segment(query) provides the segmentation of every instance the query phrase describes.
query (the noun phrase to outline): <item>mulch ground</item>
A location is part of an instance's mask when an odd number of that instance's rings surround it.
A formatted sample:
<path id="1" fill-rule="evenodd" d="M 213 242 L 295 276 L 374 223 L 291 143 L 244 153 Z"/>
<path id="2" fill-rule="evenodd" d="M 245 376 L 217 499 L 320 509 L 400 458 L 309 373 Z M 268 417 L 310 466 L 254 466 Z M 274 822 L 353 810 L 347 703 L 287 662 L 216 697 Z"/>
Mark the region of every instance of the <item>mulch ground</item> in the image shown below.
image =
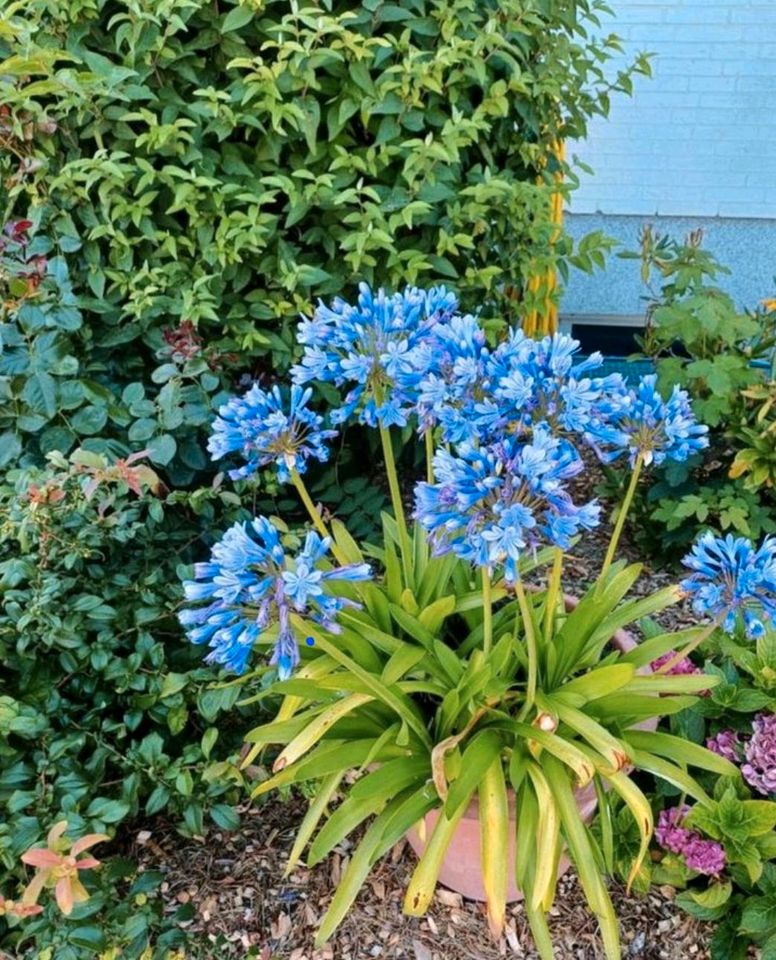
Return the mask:
<path id="1" fill-rule="evenodd" d="M 139 834 L 132 854 L 144 868 L 163 871 L 165 910 L 171 914 L 184 902 L 194 906 L 194 918 L 183 925 L 190 937 L 190 956 L 197 958 L 257 957 L 261 960 L 360 960 L 383 957 L 398 960 L 494 960 L 505 957 L 536 959 L 522 905 L 510 906 L 505 936 L 496 944 L 490 938 L 482 906 L 439 887 L 428 915 L 421 919 L 406 918 L 401 912 L 402 897 L 414 863 L 413 853 L 403 841 L 375 867 L 361 895 L 329 944 L 317 952 L 313 947 L 316 928 L 336 888 L 352 848 L 346 841 L 325 862 L 314 869 L 299 868 L 287 879 L 283 877 L 285 861 L 306 805 L 302 799 L 294 796 L 243 807 L 241 830 L 228 834 L 214 832 L 199 842 L 186 840 L 161 823 Z M 672 902 L 674 893 L 670 887 L 654 888 L 644 897 L 627 896 L 622 888 L 613 885 L 612 894 L 621 924 L 624 958 L 631 960 L 705 960 L 711 928 L 688 917 Z M 551 920 L 558 960 L 598 960 L 603 955 L 595 926 L 575 877 L 571 873 L 562 880 Z M 574 549 L 564 570 L 564 587 L 577 595 L 596 575 L 606 548 L 609 528 L 603 527 L 598 535 L 584 538 L 584 550 Z M 647 565 L 632 594 L 644 596 L 675 581 L 675 575 Z M 658 617 L 667 629 L 691 624 L 691 611 L 679 604 Z M 620 556 L 638 559 L 626 542 Z"/>
<path id="2" fill-rule="evenodd" d="M 482 904 L 463 900 L 460 896 L 439 887 L 428 915 L 420 919 L 407 918 L 400 912 L 404 891 L 415 861 L 411 849 L 403 842 L 377 864 L 359 898 L 329 944 L 317 951 L 312 948 L 316 929 L 342 874 L 352 847 L 343 843 L 326 862 L 311 870 L 300 866 L 288 879 L 283 878 L 284 864 L 305 806 L 297 798 L 286 802 L 275 799 L 242 809 L 242 826 L 235 834 L 212 833 L 201 842 L 183 841 L 176 832 L 162 827 L 140 833 L 132 854 L 144 869 L 162 870 L 166 878 L 162 887 L 166 910 L 171 914 L 184 902 L 195 907 L 194 919 L 182 925 L 188 934 L 191 957 L 206 959 L 254 956 L 262 960 L 364 960 L 375 957 L 396 960 L 499 960 L 504 957 L 537 960 L 521 904 L 510 906 L 505 936 L 497 943 L 490 938 Z M 621 926 L 624 959 L 643 960 L 706 960 L 708 929 L 687 916 L 672 903 L 672 888 L 653 889 L 646 897 L 628 897 L 620 887 L 611 888 Z M 551 919 L 558 960 L 598 960 L 602 955 L 595 925 L 573 875 L 563 878 Z"/>

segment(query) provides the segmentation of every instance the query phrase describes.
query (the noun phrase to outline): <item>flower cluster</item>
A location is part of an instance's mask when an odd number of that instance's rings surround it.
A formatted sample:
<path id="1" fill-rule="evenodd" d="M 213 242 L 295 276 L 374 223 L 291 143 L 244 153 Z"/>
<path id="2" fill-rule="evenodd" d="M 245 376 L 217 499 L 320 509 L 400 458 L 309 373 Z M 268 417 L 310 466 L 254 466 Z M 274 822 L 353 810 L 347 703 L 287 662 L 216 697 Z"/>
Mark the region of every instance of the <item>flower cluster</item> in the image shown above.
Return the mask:
<path id="1" fill-rule="evenodd" d="M 708 446 L 707 427 L 697 422 L 691 408 L 687 392 L 675 386 L 667 401 L 657 392 L 657 375 L 651 374 L 641 378 L 637 390 L 628 392 L 614 403 L 604 416 L 594 417 L 584 430 L 587 439 L 605 462 L 610 462 L 627 452 L 632 466 L 640 456 L 646 465 L 654 464 L 659 465 L 668 460 L 685 461 L 693 454 Z"/>
<path id="2" fill-rule="evenodd" d="M 332 382 L 338 386 L 350 385 L 343 406 L 331 416 L 339 424 L 357 414 L 360 421 L 370 426 L 404 426 L 415 409 L 420 376 L 417 350 L 424 345 L 425 338 L 439 322 L 452 316 L 458 308 L 455 295 L 442 286 L 425 291 L 409 286 L 403 292 L 390 295 L 381 290 L 375 293 L 362 282 L 356 304 L 352 305 L 337 297 L 330 307 L 320 302 L 311 320 L 304 320 L 299 324 L 298 339 L 305 347 L 301 363 L 292 368 L 292 378 L 297 385 L 314 380 Z"/>
<path id="3" fill-rule="evenodd" d="M 699 615 L 706 615 L 720 621 L 725 631 L 733 633 L 741 616 L 748 636 L 755 638 L 763 636 L 765 632 L 764 620 L 772 621 L 776 612 L 776 538 L 767 537 L 757 550 L 748 539 L 733 536 L 717 537 L 708 531 L 698 540 L 683 562 L 693 573 L 681 582 L 681 588 L 691 598 L 694 612 Z"/>
<path id="4" fill-rule="evenodd" d="M 723 847 L 715 841 L 705 840 L 698 834 L 682 825 L 691 808 L 684 806 L 665 809 L 660 813 L 655 831 L 655 837 L 660 845 L 670 852 L 682 857 L 687 867 L 692 871 L 715 877 L 719 876 L 726 864 L 726 856 Z"/>
<path id="5" fill-rule="evenodd" d="M 528 441 L 510 435 L 487 447 L 462 446 L 457 456 L 442 449 L 434 457 L 435 483 L 419 483 L 416 488 L 416 518 L 429 533 L 436 555 L 451 552 L 478 566 L 503 569 L 507 582 L 514 582 L 518 576 L 518 562 L 526 551 L 534 550 L 543 541 L 567 548 L 580 529 L 592 529 L 599 521 L 599 506 L 594 503 L 575 506 L 563 484 L 582 470 L 582 462 L 572 445 L 554 435 L 545 423 L 534 426 Z"/>
<path id="6" fill-rule="evenodd" d="M 741 769 L 745 780 L 760 793 L 766 796 L 776 796 L 776 714 L 757 716 L 753 722 L 753 733 L 744 748 L 745 762 Z"/>
<path id="7" fill-rule="evenodd" d="M 359 564 L 323 569 L 319 566 L 329 547 L 329 540 L 309 531 L 303 549 L 294 557 L 286 553 L 278 531 L 266 517 L 258 516 L 250 524 L 236 523 L 213 548 L 210 562 L 195 564 L 194 580 L 184 582 L 186 600 L 196 603 L 205 600 L 205 605 L 185 609 L 178 616 L 194 644 L 208 644 L 212 651 L 206 659 L 240 673 L 245 670 L 251 650 L 261 634 L 276 622 L 279 626 L 271 660 L 283 680 L 290 675 L 299 658 L 297 643 L 290 622 L 292 611 L 317 622 L 333 633 L 337 631 L 336 616 L 342 608 L 359 606 L 353 600 L 325 593 L 324 586 L 333 581 L 356 581 L 368 579 L 372 573 L 367 564 Z"/>
<path id="8" fill-rule="evenodd" d="M 679 660 L 666 672 L 671 675 L 691 675 L 704 673 L 701 669 L 695 665 L 689 657 L 684 657 Z M 651 668 L 653 672 L 661 672 L 662 668 L 676 657 L 676 651 L 671 650 L 651 662 Z"/>
<path id="9" fill-rule="evenodd" d="M 322 429 L 323 418 L 308 407 L 313 391 L 293 385 L 287 407 L 277 385 L 268 393 L 255 384 L 244 396 L 232 398 L 219 408 L 219 415 L 214 421 L 208 449 L 214 459 L 219 459 L 231 453 L 240 453 L 246 461 L 245 465 L 229 472 L 232 479 L 247 477 L 263 466 L 275 462 L 280 482 L 288 482 L 292 470 L 300 474 L 305 472 L 309 457 L 324 462 L 330 456 L 326 443 L 336 435 L 336 431 Z"/>
<path id="10" fill-rule="evenodd" d="M 706 739 L 706 746 L 708 749 L 732 763 L 739 763 L 741 758 L 741 752 L 742 746 L 738 733 L 732 730 L 722 730 L 712 737 Z"/>

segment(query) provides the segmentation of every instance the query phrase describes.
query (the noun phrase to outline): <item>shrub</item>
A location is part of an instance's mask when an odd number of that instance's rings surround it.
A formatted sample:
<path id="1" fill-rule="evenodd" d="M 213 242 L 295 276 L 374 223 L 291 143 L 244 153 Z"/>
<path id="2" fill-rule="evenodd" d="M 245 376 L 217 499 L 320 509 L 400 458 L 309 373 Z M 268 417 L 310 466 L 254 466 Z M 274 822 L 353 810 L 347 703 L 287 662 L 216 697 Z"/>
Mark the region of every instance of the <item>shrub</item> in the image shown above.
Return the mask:
<path id="1" fill-rule="evenodd" d="M 75 286 L 94 295 L 85 305 L 95 336 L 110 327 L 114 348 L 151 337 L 152 329 L 185 321 L 218 331 L 230 347 L 286 365 L 291 348 L 290 321 L 318 295 L 332 295 L 376 276 L 391 287 L 432 277 L 453 279 L 465 300 L 497 302 L 511 313 L 528 272 L 551 257 L 548 191 L 559 163 L 553 151 L 558 140 L 583 136 L 590 116 L 607 112 L 611 92 L 630 89 L 633 70 L 647 71 L 647 58 L 607 78 L 604 64 L 620 48 L 616 36 L 594 37 L 602 0 L 577 0 L 573 3 L 415 0 L 405 3 L 324 0 L 299 7 L 276 2 L 227 4 L 217 9 L 204 0 L 133 1 L 119 8 L 105 0 L 22 0 L 12 5 L 3 41 L 5 157 L 1 166 L 16 210 L 45 225 L 59 252 L 76 254 Z M 576 262 L 589 265 L 601 258 L 594 242 Z M 555 248 L 563 256 L 572 252 L 566 240 Z"/>
<path id="2" fill-rule="evenodd" d="M 144 458 L 111 462 L 104 456 L 79 448 L 68 460 L 52 452 L 47 467 L 10 471 L 0 489 L 0 621 L 0 847 L 0 883 L 11 894 L 20 855 L 39 840 L 57 819 L 66 818 L 76 834 L 109 830 L 129 818 L 168 810 L 186 834 L 202 834 L 207 817 L 226 829 L 237 825 L 232 792 L 241 775 L 222 758 L 230 754 L 238 742 L 218 715 L 235 703 L 234 689 L 213 687 L 213 671 L 199 667 L 180 642 L 175 620 L 177 567 L 185 562 L 198 526 L 233 512 L 233 495 L 209 487 L 191 494 L 169 494 Z"/>
<path id="3" fill-rule="evenodd" d="M 677 384 L 688 391 L 700 419 L 710 426 L 710 448 L 682 463 L 670 464 L 660 470 L 653 485 L 645 493 L 638 511 L 640 535 L 646 548 L 663 550 L 684 548 L 700 530 L 708 528 L 756 537 L 776 529 L 772 514 L 771 463 L 776 462 L 775 435 L 769 421 L 772 388 L 766 382 L 766 366 L 774 346 L 774 313 L 766 308 L 751 313 L 738 310 L 731 298 L 716 286 L 715 280 L 726 271 L 702 245 L 702 234 L 692 234 L 683 243 L 654 233 L 648 228 L 643 232 L 641 252 L 625 255 L 642 259 L 642 276 L 649 290 L 646 331 L 641 345 L 645 355 L 654 360 L 661 388 L 666 392 Z"/>

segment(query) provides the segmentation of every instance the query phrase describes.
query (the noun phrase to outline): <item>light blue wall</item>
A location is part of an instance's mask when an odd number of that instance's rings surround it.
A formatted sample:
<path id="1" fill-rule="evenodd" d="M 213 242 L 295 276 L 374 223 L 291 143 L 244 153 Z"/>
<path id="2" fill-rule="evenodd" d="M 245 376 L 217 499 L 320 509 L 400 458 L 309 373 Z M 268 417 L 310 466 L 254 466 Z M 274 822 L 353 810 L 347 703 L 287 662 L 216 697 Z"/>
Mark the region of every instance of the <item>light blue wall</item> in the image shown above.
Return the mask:
<path id="1" fill-rule="evenodd" d="M 653 78 L 637 78 L 633 97 L 614 96 L 609 119 L 596 119 L 590 126 L 588 140 L 568 147 L 596 171 L 593 177 L 585 175 L 571 203 L 572 212 L 677 216 L 776 217 L 776 0 L 613 0 L 614 19 L 603 24 L 623 37 L 625 52 L 619 64 L 626 62 L 638 51 L 654 52 Z"/>
<path id="2" fill-rule="evenodd" d="M 634 97 L 613 97 L 610 118 L 592 121 L 587 141 L 568 145 L 568 152 L 593 168 L 594 175 L 581 174 L 580 188 L 572 196 L 567 224 L 576 237 L 597 228 L 620 239 L 628 250 L 637 248 L 640 226 L 648 221 L 659 231 L 681 236 L 702 225 L 708 246 L 734 272 L 719 282 L 741 304 L 751 305 L 775 292 L 776 258 L 776 0 L 610 0 L 615 17 L 602 25 L 624 39 L 623 64 L 638 51 L 653 51 L 653 79 L 637 78 Z M 562 305 L 563 313 L 636 314 L 642 310 L 638 264 L 613 258 L 605 275 L 572 275 Z"/>
<path id="3" fill-rule="evenodd" d="M 713 252 L 721 263 L 733 269 L 729 275 L 718 277 L 717 285 L 728 292 L 739 306 L 752 308 L 762 299 L 776 295 L 776 221 L 720 218 L 703 220 L 695 218 L 646 218 L 635 216 L 575 215 L 567 217 L 566 226 L 572 236 L 579 238 L 592 231 L 601 230 L 620 241 L 622 250 L 637 250 L 639 233 L 645 221 L 652 223 L 656 230 L 681 238 L 700 226 L 704 231 L 704 246 Z M 643 297 L 646 293 L 639 276 L 639 261 L 621 259 L 611 254 L 605 273 L 599 272 L 593 275 L 572 272 L 562 303 L 562 313 L 567 314 L 592 314 L 630 316 L 642 314 L 644 309 Z"/>

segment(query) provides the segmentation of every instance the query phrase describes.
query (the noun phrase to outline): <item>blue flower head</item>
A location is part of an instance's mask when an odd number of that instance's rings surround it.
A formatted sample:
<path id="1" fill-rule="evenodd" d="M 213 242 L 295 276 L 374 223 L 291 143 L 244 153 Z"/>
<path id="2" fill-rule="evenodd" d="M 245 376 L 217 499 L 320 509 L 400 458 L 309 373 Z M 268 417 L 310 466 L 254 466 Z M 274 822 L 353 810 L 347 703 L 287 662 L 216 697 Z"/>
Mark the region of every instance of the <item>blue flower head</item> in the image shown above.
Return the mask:
<path id="1" fill-rule="evenodd" d="M 412 286 L 391 296 L 382 290 L 375 293 L 362 282 L 356 305 L 337 298 L 330 307 L 320 303 L 312 319 L 301 321 L 297 338 L 305 347 L 301 362 L 292 369 L 292 379 L 298 384 L 321 380 L 348 387 L 343 406 L 331 416 L 335 422 L 342 423 L 355 414 L 361 422 L 371 426 L 403 426 L 414 409 L 420 375 L 416 351 L 429 329 L 455 312 L 458 304 L 454 294 L 441 286 L 424 291 Z"/>
<path id="2" fill-rule="evenodd" d="M 212 649 L 205 661 L 219 664 L 238 673 L 244 672 L 254 643 L 271 624 L 277 623 L 279 628 L 271 661 L 276 666 L 281 679 L 289 678 L 299 658 L 297 643 L 290 624 L 290 614 L 294 612 L 318 623 L 331 632 L 338 632 L 336 617 L 341 608 L 359 606 L 349 599 L 327 593 L 326 586 L 328 582 L 366 580 L 372 575 L 368 564 L 358 564 L 322 569 L 319 562 L 327 555 L 329 541 L 312 531 L 307 534 L 303 548 L 295 557 L 286 553 L 277 530 L 266 517 L 259 516 L 250 523 L 238 523 L 232 526 L 212 549 L 210 562 L 195 564 L 194 579 L 184 583 L 185 598 L 193 605 L 180 613 L 179 618 L 192 643 L 207 645 Z"/>
<path id="3" fill-rule="evenodd" d="M 725 631 L 732 633 L 741 619 L 748 637 L 757 638 L 766 633 L 763 620 L 773 621 L 776 611 L 776 538 L 767 537 L 757 550 L 749 540 L 742 537 L 716 537 L 710 532 L 706 532 L 698 540 L 683 562 L 693 573 L 681 582 L 681 588 L 691 599 L 694 613 L 720 620 Z"/>
<path id="4" fill-rule="evenodd" d="M 558 432 L 583 433 L 590 423 L 605 416 L 610 411 L 615 398 L 625 387 L 620 375 L 592 378 L 587 375 L 602 365 L 603 357 L 597 352 L 584 359 L 579 359 L 580 342 L 560 332 L 536 341 L 517 329 L 493 353 L 487 365 L 491 396 L 477 408 L 478 422 L 490 432 L 522 433 L 538 422 L 547 422 Z"/>
<path id="5" fill-rule="evenodd" d="M 668 460 L 685 461 L 693 454 L 708 446 L 708 427 L 698 423 L 692 411 L 687 392 L 676 385 L 667 401 L 657 392 L 657 375 L 651 374 L 641 378 L 637 389 L 620 398 L 616 407 L 596 421 L 589 423 L 585 431 L 587 439 L 605 462 L 610 462 L 627 452 L 632 465 L 640 454 L 644 463 L 659 465 Z"/>
<path id="6" fill-rule="evenodd" d="M 215 461 L 231 453 L 239 453 L 246 461 L 245 465 L 230 472 L 230 478 L 237 479 L 251 475 L 262 466 L 275 462 L 281 483 L 289 481 L 291 469 L 303 474 L 311 457 L 322 462 L 328 460 L 329 452 L 326 442 L 336 436 L 336 431 L 323 429 L 323 418 L 308 407 L 313 391 L 296 385 L 292 386 L 288 404 L 284 403 L 280 390 L 276 385 L 269 393 L 256 384 L 243 396 L 233 397 L 219 409 L 219 415 L 213 422 L 213 432 L 208 441 L 208 449 Z"/>
<path id="7" fill-rule="evenodd" d="M 484 333 L 475 316 L 455 314 L 433 325 L 422 339 L 414 353 L 415 374 L 420 375 L 417 384 L 417 414 L 422 433 L 440 423 L 445 426 L 446 439 L 459 443 L 464 437 L 474 438 L 469 430 L 470 422 L 466 415 L 481 396 L 486 383 L 485 362 L 489 354 Z"/>
<path id="8" fill-rule="evenodd" d="M 533 427 L 527 439 L 511 435 L 484 447 L 463 444 L 456 455 L 442 448 L 434 458 L 435 483 L 419 483 L 416 488 L 416 518 L 429 533 L 436 554 L 452 552 L 475 565 L 491 569 L 503 567 L 505 580 L 515 582 L 521 557 L 546 542 L 566 549 L 580 529 L 590 529 L 599 523 L 599 506 L 593 502 L 577 507 L 566 489 L 567 482 L 583 468 L 582 462 L 573 446 L 567 441 L 553 435 L 547 424 L 539 423 Z"/>

